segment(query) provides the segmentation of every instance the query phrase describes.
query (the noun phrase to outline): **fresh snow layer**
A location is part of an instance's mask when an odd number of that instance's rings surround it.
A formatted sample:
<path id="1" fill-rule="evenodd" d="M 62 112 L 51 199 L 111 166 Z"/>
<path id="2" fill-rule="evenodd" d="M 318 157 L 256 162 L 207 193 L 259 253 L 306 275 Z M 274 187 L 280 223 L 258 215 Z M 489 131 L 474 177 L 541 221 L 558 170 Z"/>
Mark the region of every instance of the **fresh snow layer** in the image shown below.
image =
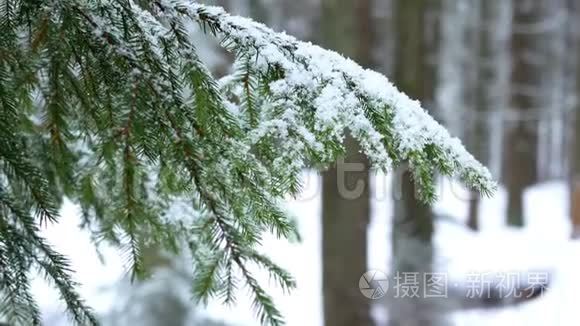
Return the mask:
<path id="1" fill-rule="evenodd" d="M 458 138 L 453 137 L 425 111 L 420 102 L 412 99 L 400 91 L 383 75 L 367 69 L 333 51 L 327 50 L 313 44 L 299 41 L 284 33 L 277 33 L 266 26 L 243 17 L 229 15 L 221 8 L 180 0 L 160 0 L 160 5 L 164 8 L 163 12 L 169 19 L 176 16 L 187 17 L 203 23 L 212 23 L 227 41 L 256 53 L 255 68 L 265 74 L 273 67 L 280 67 L 284 72 L 284 78 L 273 82 L 269 85 L 274 99 L 289 110 L 304 100 L 304 93 L 316 97 L 310 100 L 316 109 L 315 128 L 317 132 L 326 131 L 339 139 L 346 128 L 350 130 L 372 162 L 385 171 L 390 168 L 391 158 L 384 143 L 385 131 L 379 129 L 387 127 L 392 135 L 388 141 L 396 153 L 397 160 L 410 161 L 411 167 L 424 166 L 436 167 L 443 166 L 467 184 L 485 193 L 493 192 L 496 185 L 489 171 L 474 158 L 463 146 Z M 380 125 L 367 109 L 380 116 L 391 116 L 389 127 Z M 437 149 L 438 157 L 426 157 L 425 150 L 432 145 Z"/>

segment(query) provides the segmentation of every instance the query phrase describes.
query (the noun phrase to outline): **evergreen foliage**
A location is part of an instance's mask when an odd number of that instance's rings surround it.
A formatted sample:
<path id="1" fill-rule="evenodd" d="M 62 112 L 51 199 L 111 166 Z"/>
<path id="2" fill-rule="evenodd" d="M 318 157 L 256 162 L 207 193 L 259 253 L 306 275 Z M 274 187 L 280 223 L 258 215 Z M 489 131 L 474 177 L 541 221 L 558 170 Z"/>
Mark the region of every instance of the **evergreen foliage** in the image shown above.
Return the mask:
<path id="1" fill-rule="evenodd" d="M 202 299 L 217 297 L 230 304 L 235 302 L 234 290 L 241 286 L 249 287 L 260 322 L 278 326 L 284 320 L 252 271 L 256 266 L 267 270 L 282 287 L 289 290 L 296 286 L 292 276 L 256 250 L 265 231 L 286 238 L 295 235 L 295 227 L 279 204 L 284 197 L 300 192 L 299 173 L 303 167 L 329 164 L 343 152 L 342 139 L 348 128 L 376 167 L 384 170 L 408 161 L 424 201 L 434 200 L 434 172 L 459 177 L 468 185 L 487 195 L 496 187 L 488 172 L 416 103 L 399 92 L 385 77 L 364 69 L 337 54 L 275 32 L 250 20 L 229 15 L 221 9 L 181 0 L 0 0 L 0 315 L 15 325 L 40 325 L 40 315 L 29 286 L 31 271 L 39 271 L 58 289 L 72 319 L 79 325 L 98 325 L 97 319 L 79 296 L 68 261 L 39 235 L 42 225 L 58 222 L 59 207 L 66 196 L 81 206 L 84 226 L 95 232 L 95 238 L 121 247 L 134 277 L 147 277 L 140 250 L 146 246 L 157 246 L 173 252 L 188 248 L 195 264 L 193 293 Z M 195 21 L 203 31 L 214 35 L 237 58 L 232 74 L 216 81 L 198 56 L 187 25 Z"/>

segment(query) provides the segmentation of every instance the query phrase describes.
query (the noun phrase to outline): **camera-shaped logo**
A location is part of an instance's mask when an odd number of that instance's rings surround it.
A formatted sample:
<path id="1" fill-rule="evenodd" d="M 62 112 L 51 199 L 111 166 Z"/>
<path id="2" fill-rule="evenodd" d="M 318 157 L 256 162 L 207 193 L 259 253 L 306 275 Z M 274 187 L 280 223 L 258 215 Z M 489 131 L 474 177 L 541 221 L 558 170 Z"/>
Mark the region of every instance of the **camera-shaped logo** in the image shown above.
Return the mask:
<path id="1" fill-rule="evenodd" d="M 364 273 L 359 280 L 359 288 L 362 294 L 367 298 L 374 300 L 379 299 L 385 296 L 387 292 L 389 283 L 388 278 L 386 274 L 380 271 L 376 270 L 371 270 Z"/>

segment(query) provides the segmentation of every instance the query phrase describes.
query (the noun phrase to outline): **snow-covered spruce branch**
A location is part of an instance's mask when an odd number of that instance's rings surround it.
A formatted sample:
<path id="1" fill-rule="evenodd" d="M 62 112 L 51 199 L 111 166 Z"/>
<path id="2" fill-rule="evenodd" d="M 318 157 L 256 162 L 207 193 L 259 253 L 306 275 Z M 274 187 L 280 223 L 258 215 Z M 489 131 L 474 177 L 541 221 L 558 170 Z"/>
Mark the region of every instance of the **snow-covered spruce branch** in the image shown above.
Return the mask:
<path id="1" fill-rule="evenodd" d="M 286 101 L 291 109 L 304 100 L 304 95 L 313 101 L 312 106 L 316 111 L 316 128 L 320 130 L 331 129 L 335 135 L 342 134 L 345 129 L 351 129 L 363 146 L 364 151 L 376 165 L 382 168 L 388 167 L 391 160 L 397 163 L 407 161 L 421 171 L 420 166 L 436 167 L 441 172 L 450 176 L 459 176 L 462 181 L 484 194 L 490 194 L 495 190 L 496 184 L 487 169 L 465 150 L 459 139 L 454 138 L 423 109 L 418 101 L 414 101 L 400 91 L 384 76 L 371 70 L 365 70 L 356 63 L 333 52 L 312 44 L 298 41 L 291 36 L 273 31 L 264 25 L 243 17 L 231 16 L 219 7 L 211 7 L 182 0 L 159 0 L 159 5 L 165 14 L 186 16 L 197 21 L 224 36 L 224 43 L 237 51 L 244 50 L 253 54 L 255 66 L 259 74 L 266 76 L 273 70 L 279 69 L 280 79 L 272 81 L 270 86 L 271 96 L 274 100 Z"/>
<path id="2" fill-rule="evenodd" d="M 251 265 L 266 269 L 283 288 L 290 289 L 295 285 L 291 276 L 257 251 L 263 233 L 272 232 L 285 239 L 297 232 L 279 203 L 286 195 L 300 191 L 300 172 L 304 167 L 331 164 L 343 151 L 342 140 L 348 129 L 377 168 L 388 170 L 394 165 L 409 162 L 424 201 L 434 200 L 434 172 L 457 177 L 485 195 L 496 188 L 489 172 L 416 103 L 397 90 L 384 76 L 362 68 L 337 54 L 271 30 L 248 19 L 228 15 L 221 9 L 184 1 L 156 0 L 143 7 L 130 0 L 66 0 L 62 1 L 0 0 L 0 213 L 0 315 L 16 325 L 39 325 L 39 312 L 29 288 L 29 268 L 41 271 L 58 289 L 78 325 L 94 325 L 98 323 L 77 293 L 68 262 L 43 240 L 35 223 L 58 221 L 58 208 L 65 195 L 80 204 L 84 222 L 98 237 L 122 248 L 135 277 L 146 277 L 142 248 L 151 247 L 177 252 L 187 247 L 195 263 L 194 294 L 202 300 L 215 296 L 231 304 L 238 284 L 245 284 L 253 296 L 255 309 L 262 323 L 276 325 L 283 323 L 281 314 L 253 274 Z M 193 21 L 220 39 L 223 46 L 237 56 L 232 74 L 217 81 L 198 57 L 188 26 Z"/>

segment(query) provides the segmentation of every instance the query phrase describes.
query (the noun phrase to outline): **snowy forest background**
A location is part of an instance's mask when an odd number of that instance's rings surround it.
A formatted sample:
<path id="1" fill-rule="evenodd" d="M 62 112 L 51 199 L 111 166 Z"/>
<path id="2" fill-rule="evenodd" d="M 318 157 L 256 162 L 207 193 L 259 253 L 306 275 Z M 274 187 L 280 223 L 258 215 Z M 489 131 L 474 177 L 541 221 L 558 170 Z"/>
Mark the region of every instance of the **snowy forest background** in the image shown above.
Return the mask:
<path id="1" fill-rule="evenodd" d="M 573 179 L 580 175 L 580 104 L 580 0 L 225 0 L 205 2 L 220 5 L 235 14 L 251 17 L 281 31 L 324 46 L 352 58 L 364 66 L 382 72 L 404 92 L 420 100 L 433 116 L 464 142 L 477 159 L 489 166 L 502 188 L 492 199 L 481 199 L 449 180 L 440 181 L 438 202 L 430 208 L 415 201 L 403 171 L 400 185 L 391 177 L 363 170 L 355 177 L 371 181 L 358 198 L 346 199 L 328 185 L 336 184 L 337 167 L 324 172 L 304 171 L 305 185 L 302 197 L 288 200 L 288 209 L 295 215 L 302 237 L 289 244 L 272 238 L 264 242 L 264 250 L 296 277 L 299 288 L 291 293 L 273 292 L 289 325 L 578 325 L 580 318 L 574 311 L 580 285 L 574 275 L 580 272 L 580 246 L 572 237 L 580 231 L 580 206 L 574 210 L 574 199 L 580 195 L 580 186 Z M 64 207 L 62 223 L 46 228 L 46 236 L 64 253 L 71 257 L 86 299 L 102 317 L 104 325 L 256 325 L 249 303 L 242 293 L 234 307 L 223 307 L 217 299 L 206 307 L 192 307 L 187 262 L 179 257 L 165 257 L 152 249 L 148 259 L 158 272 L 153 279 L 130 286 L 118 255 L 111 248 L 101 247 L 97 254 L 85 234 L 78 229 L 77 209 L 69 204 Z M 361 295 L 357 284 L 362 273 L 372 269 L 383 271 L 444 271 L 457 282 L 464 282 L 466 273 L 548 271 L 552 279 L 548 292 L 541 298 L 525 304 L 462 309 L 470 304 L 451 298 L 442 304 L 404 300 L 369 300 Z M 34 286 L 48 325 L 69 325 L 54 292 L 40 280 Z M 197 46 L 217 77 L 227 73 L 232 60 L 200 32 Z M 356 151 L 356 144 L 347 144 L 351 150 L 345 161 L 367 163 Z M 407 224 L 396 218 L 411 214 L 415 219 Z"/>

